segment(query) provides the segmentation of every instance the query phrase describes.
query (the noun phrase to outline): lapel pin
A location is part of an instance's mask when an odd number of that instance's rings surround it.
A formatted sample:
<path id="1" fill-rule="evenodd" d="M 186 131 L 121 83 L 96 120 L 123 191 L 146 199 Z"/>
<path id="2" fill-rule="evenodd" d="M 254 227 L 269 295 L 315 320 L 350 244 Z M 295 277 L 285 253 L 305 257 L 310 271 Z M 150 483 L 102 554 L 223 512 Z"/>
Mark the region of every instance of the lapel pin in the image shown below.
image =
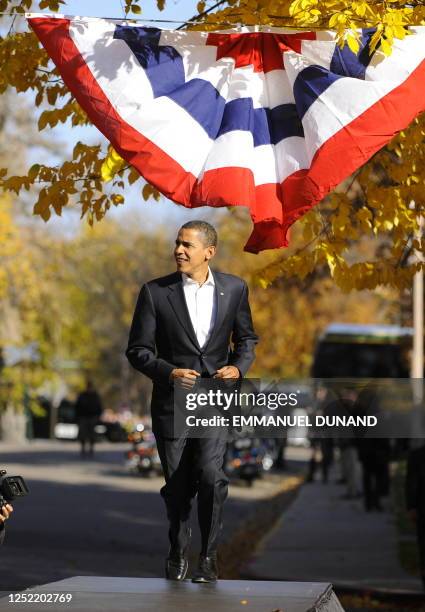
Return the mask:
<path id="1" fill-rule="evenodd" d="M 222 292 L 220 292 L 220 295 L 224 295 L 224 293 Z"/>

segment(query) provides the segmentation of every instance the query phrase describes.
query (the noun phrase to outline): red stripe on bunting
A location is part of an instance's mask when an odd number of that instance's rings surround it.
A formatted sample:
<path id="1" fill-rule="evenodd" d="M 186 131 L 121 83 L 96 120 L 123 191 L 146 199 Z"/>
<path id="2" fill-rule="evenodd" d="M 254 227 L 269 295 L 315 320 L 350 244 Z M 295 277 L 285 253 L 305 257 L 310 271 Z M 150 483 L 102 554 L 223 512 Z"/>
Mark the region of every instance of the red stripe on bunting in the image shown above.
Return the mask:
<path id="1" fill-rule="evenodd" d="M 394 89 L 330 138 L 318 149 L 308 170 L 303 170 L 290 175 L 282 184 L 282 192 L 284 204 L 284 230 L 288 229 L 293 223 L 309 209 L 322 200 L 331 190 L 365 163 L 400 131 L 405 128 L 417 115 L 425 110 L 425 61 L 422 61 L 403 83 Z"/>
<path id="2" fill-rule="evenodd" d="M 217 46 L 217 52 L 216 59 L 231 58 L 235 59 L 235 68 L 252 65 L 254 72 L 267 72 L 280 69 L 285 70 L 283 56 L 285 51 L 294 51 L 301 54 L 303 40 L 316 40 L 316 32 L 304 32 L 292 34 L 260 33 L 242 33 L 222 34 L 213 32 L 208 34 L 206 45 Z"/>
<path id="3" fill-rule="evenodd" d="M 281 185 L 272 183 L 255 186 L 253 173 L 250 169 L 238 167 L 227 167 L 207 171 L 195 187 L 194 200 L 198 202 L 197 207 L 200 201 L 213 207 L 248 205 L 254 225 L 253 231 L 245 247 L 246 251 L 257 253 L 262 250 L 287 246 L 286 231 L 283 230 L 283 220 L 281 193 Z"/>
<path id="4" fill-rule="evenodd" d="M 425 90 L 425 61 L 423 61 L 402 84 L 394 89 L 330 138 L 318 149 L 309 168 L 298 171 L 292 174 L 279 185 L 270 184 L 254 187 L 252 173 L 248 170 L 237 168 L 223 168 L 206 173 L 202 181 L 202 189 L 197 188 L 203 197 L 207 197 L 212 205 L 226 205 L 220 203 L 220 196 L 225 198 L 230 205 L 237 205 L 241 201 L 240 196 L 244 197 L 243 202 L 250 202 L 251 215 L 254 222 L 254 229 L 245 247 L 246 251 L 256 253 L 266 249 L 280 248 L 288 245 L 287 232 L 291 225 L 325 197 L 329 192 L 366 162 L 378 151 L 389 142 L 396 133 L 403 129 L 421 112 L 425 110 L 425 96 L 418 96 L 416 92 Z"/>
<path id="5" fill-rule="evenodd" d="M 190 200 L 190 195 L 196 182 L 196 178 L 162 150 L 123 120 L 111 104 L 87 65 L 70 35 L 69 30 L 70 20 L 55 18 L 34 18 L 28 20 L 40 40 L 62 75 L 64 81 L 90 119 L 112 144 L 116 151 L 139 171 L 146 179 L 166 196 L 186 205 Z"/>
<path id="6" fill-rule="evenodd" d="M 254 229 L 245 247 L 247 251 L 257 253 L 262 250 L 287 246 L 287 229 L 300 217 L 315 205 L 332 189 L 363 164 L 399 131 L 407 126 L 417 114 L 425 109 L 425 96 L 417 93 L 424 90 L 425 76 L 425 61 L 402 84 L 393 90 L 323 144 L 316 153 L 310 169 L 293 173 L 281 184 L 270 184 L 255 186 L 252 171 L 245 168 L 223 168 L 207 171 L 200 181 L 157 146 L 125 122 L 118 114 L 95 79 L 69 34 L 69 20 L 52 18 L 34 18 L 28 20 L 60 72 L 66 84 L 90 119 L 112 144 L 119 154 L 137 169 L 143 177 L 169 198 L 187 207 L 210 206 L 248 206 L 254 223 Z"/>

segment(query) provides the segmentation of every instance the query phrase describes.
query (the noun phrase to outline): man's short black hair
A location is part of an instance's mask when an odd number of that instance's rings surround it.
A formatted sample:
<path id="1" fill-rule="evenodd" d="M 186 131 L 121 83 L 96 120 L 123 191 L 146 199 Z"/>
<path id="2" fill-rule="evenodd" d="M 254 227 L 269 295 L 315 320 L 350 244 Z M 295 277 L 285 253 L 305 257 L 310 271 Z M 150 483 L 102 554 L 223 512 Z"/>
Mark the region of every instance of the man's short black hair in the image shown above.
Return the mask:
<path id="1" fill-rule="evenodd" d="M 211 246 L 217 247 L 218 238 L 217 233 L 214 227 L 209 223 L 205 221 L 201 220 L 193 220 L 184 224 L 180 229 L 193 229 L 199 231 L 203 236 L 203 241 L 206 247 Z"/>

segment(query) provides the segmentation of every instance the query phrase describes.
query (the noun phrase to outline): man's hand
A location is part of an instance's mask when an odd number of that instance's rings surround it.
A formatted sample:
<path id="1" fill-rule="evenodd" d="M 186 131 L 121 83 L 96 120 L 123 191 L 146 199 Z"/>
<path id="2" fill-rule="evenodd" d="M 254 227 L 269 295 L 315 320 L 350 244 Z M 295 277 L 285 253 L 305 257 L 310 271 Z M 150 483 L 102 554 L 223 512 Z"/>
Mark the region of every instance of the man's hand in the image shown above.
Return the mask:
<path id="1" fill-rule="evenodd" d="M 214 376 L 214 378 L 225 379 L 236 379 L 240 378 L 240 373 L 237 367 L 236 366 L 228 365 L 230 366 L 225 366 L 219 369 Z"/>
<path id="2" fill-rule="evenodd" d="M 195 385 L 197 377 L 199 377 L 200 373 L 194 370 L 190 369 L 184 369 L 176 368 L 172 370 L 170 377 L 171 381 L 176 383 L 185 389 L 191 389 Z"/>
<path id="3" fill-rule="evenodd" d="M 0 523 L 4 523 L 6 519 L 8 519 L 13 511 L 13 507 L 9 504 L 6 504 L 0 507 Z"/>

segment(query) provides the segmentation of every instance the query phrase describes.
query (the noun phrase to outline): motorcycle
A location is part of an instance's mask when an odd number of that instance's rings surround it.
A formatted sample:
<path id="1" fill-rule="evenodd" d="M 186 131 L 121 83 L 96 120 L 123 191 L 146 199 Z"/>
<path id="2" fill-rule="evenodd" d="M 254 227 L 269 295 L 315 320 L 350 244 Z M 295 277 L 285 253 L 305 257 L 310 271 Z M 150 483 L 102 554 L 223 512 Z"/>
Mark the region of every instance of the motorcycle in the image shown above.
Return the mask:
<path id="1" fill-rule="evenodd" d="M 252 486 L 256 479 L 261 478 L 264 472 L 269 471 L 273 465 L 273 459 L 267 448 L 262 441 L 256 438 L 244 437 L 235 439 L 230 445 L 227 454 L 226 471 L 229 476 L 246 482 L 247 486 Z"/>
<path id="2" fill-rule="evenodd" d="M 133 432 L 129 433 L 128 440 L 132 443 L 132 448 L 126 454 L 126 466 L 129 471 L 145 476 L 152 476 L 161 474 L 162 470 L 154 436 L 152 432 L 148 430 L 142 425 L 138 425 Z"/>

